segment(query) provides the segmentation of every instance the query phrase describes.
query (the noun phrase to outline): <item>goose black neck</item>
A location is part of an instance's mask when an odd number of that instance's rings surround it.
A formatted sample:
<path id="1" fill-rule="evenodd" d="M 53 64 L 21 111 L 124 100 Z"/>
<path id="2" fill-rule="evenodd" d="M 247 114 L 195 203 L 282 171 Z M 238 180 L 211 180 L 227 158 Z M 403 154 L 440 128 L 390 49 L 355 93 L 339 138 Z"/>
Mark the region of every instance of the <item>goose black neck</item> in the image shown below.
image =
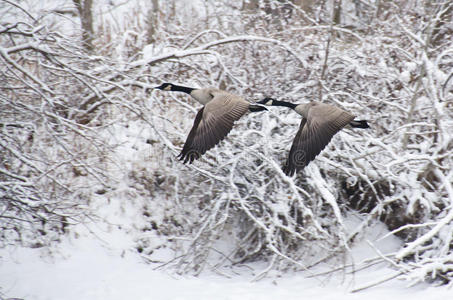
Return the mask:
<path id="1" fill-rule="evenodd" d="M 276 100 L 273 100 L 272 102 L 272 106 L 282 106 L 287 107 L 293 109 L 295 109 L 297 105 L 289 102 Z"/>
<path id="2" fill-rule="evenodd" d="M 171 91 L 176 91 L 183 92 L 189 94 L 194 90 L 196 89 L 188 87 L 177 85 L 172 84 L 171 89 Z"/>

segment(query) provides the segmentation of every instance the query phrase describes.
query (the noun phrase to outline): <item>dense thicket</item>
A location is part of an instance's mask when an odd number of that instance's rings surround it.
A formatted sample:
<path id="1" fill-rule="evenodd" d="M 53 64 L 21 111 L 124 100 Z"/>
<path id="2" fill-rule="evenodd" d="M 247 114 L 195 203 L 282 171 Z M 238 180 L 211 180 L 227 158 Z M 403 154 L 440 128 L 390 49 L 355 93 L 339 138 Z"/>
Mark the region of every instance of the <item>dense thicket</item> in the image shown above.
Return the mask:
<path id="1" fill-rule="evenodd" d="M 448 281 L 452 278 L 453 198 L 453 108 L 453 19 L 453 4 L 448 1 L 216 1 L 190 4 L 176 1 L 134 2 L 117 6 L 94 2 L 94 38 L 88 48 L 81 38 L 88 36 L 86 27 L 79 35 L 76 11 L 38 10 L 28 7 L 28 1 L 20 1 L 18 6 L 6 1 L 1 8 L 7 16 L 0 27 L 1 97 L 0 220 L 3 244 L 34 240 L 44 244 L 56 239 L 73 222 L 81 222 L 95 198 L 129 201 L 140 207 L 141 217 L 133 221 L 137 233 L 137 251 L 150 261 L 159 248 L 172 248 L 175 258 L 166 264 L 182 272 L 200 272 L 207 268 L 220 271 L 225 267 L 256 260 L 269 262 L 267 270 L 308 269 L 314 265 L 347 255 L 349 247 L 363 237 L 364 229 L 381 221 L 405 243 L 399 252 L 376 258 L 393 263 L 396 275 L 418 280 L 431 278 Z M 334 104 L 370 121 L 371 129 L 366 131 L 347 129 L 338 134 L 322 154 L 294 178 L 286 177 L 280 169 L 301 120 L 290 110 L 274 109 L 269 113 L 252 114 L 242 119 L 224 142 L 190 166 L 183 165 L 175 157 L 182 145 L 199 105 L 185 95 L 157 92 L 148 88 L 166 81 L 197 87 L 214 86 L 242 95 L 252 102 L 270 96 L 295 103 L 312 100 Z M 351 228 L 351 214 L 362 220 Z M 22 239 L 26 232 L 32 232 L 33 238 Z"/>

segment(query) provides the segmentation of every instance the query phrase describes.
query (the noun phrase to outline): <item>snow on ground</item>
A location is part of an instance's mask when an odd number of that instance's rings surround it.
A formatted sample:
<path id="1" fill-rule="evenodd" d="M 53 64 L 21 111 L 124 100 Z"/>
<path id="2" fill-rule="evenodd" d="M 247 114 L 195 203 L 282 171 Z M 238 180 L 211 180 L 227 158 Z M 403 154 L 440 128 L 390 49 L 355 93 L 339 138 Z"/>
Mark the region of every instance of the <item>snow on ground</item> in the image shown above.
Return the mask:
<path id="1" fill-rule="evenodd" d="M 224 300 L 241 299 L 312 299 L 321 300 L 364 299 L 368 300 L 390 298 L 398 299 L 425 300 L 449 299 L 453 292 L 445 287 L 435 287 L 424 285 L 409 287 L 407 282 L 396 280 L 356 293 L 349 293 L 353 289 L 391 273 L 390 269 L 382 266 L 359 272 L 354 276 L 346 275 L 342 272 L 331 275 L 308 278 L 306 273 L 284 274 L 280 277 L 268 278 L 253 283 L 251 273 L 239 275 L 230 279 L 214 274 L 204 274 L 199 277 L 177 276 L 161 270 L 155 270 L 155 266 L 144 263 L 135 252 L 129 250 L 133 239 L 119 229 L 104 233 L 98 229 L 79 226 L 77 234 L 73 233 L 52 251 L 52 256 L 44 249 L 9 248 L 0 250 L 0 295 L 6 298 L 15 297 L 27 300 L 120 300 L 128 299 L 142 300 L 187 300 L 220 299 Z M 368 251 L 365 244 L 361 244 L 352 251 L 359 259 Z M 383 249 L 391 250 L 393 241 L 389 241 L 383 244 Z M 265 267 L 257 265 L 258 270 Z"/>

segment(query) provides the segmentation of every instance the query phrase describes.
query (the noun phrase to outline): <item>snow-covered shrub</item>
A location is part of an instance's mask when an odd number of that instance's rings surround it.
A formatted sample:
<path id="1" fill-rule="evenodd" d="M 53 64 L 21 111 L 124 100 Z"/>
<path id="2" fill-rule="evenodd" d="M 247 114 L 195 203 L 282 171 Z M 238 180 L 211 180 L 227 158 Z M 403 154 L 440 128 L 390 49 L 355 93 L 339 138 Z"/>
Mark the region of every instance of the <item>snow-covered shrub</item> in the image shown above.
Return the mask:
<path id="1" fill-rule="evenodd" d="M 102 121 L 109 112 L 97 109 L 109 101 L 97 99 L 103 94 L 102 83 L 97 88 L 93 82 L 101 80 L 99 73 L 105 70 L 96 69 L 101 59 L 89 56 L 75 43 L 73 38 L 54 31 L 50 25 L 46 25 L 46 19 L 40 20 L 14 6 L 2 7 L 5 18 L 0 30 L 0 223 L 1 232 L 0 247 L 9 244 L 22 244 L 35 247 L 41 247 L 59 239 L 61 234 L 67 230 L 68 225 L 80 222 L 90 213 L 87 207 L 94 192 L 102 193 L 110 184 L 110 176 L 105 170 L 108 164 L 106 143 L 98 137 L 98 129 L 109 124 Z M 22 17 L 22 21 L 12 18 L 6 18 L 9 14 Z"/>
<path id="2" fill-rule="evenodd" d="M 223 29 L 192 34 L 189 27 L 178 27 L 178 37 L 170 28 L 160 33 L 172 43 L 170 49 L 145 54 L 137 63 L 147 67 L 154 80 L 175 82 L 192 86 L 217 86 L 242 95 L 252 102 L 268 95 L 292 102 L 316 100 L 340 106 L 371 122 L 371 130 L 343 130 L 317 159 L 294 179 L 287 178 L 279 171 L 301 119 L 294 113 L 283 109 L 274 109 L 268 114 L 249 115 L 240 120 L 226 141 L 189 167 L 180 166 L 173 158 L 160 173 L 176 177 L 164 191 L 175 193 L 165 201 L 176 201 L 172 213 L 173 221 L 154 222 L 157 228 L 164 227 L 176 252 L 174 261 L 181 271 L 198 270 L 209 262 L 215 270 L 221 265 L 207 259 L 218 255 L 220 261 L 227 264 L 267 258 L 271 267 L 283 269 L 290 265 L 300 268 L 316 263 L 320 257 L 331 257 L 344 252 L 361 230 L 376 220 L 381 220 L 408 244 L 391 258 L 404 274 L 415 274 L 409 270 L 432 268 L 422 274 L 434 276 L 435 270 L 447 275 L 451 240 L 448 233 L 451 211 L 452 112 L 451 107 L 451 46 L 447 40 L 432 48 L 423 26 L 436 26 L 425 19 L 414 21 L 413 15 L 420 13 L 416 3 L 408 2 L 402 11 L 383 5 L 377 16 L 370 6 L 362 12 L 372 19 L 368 28 L 329 26 L 329 13 L 317 14 L 310 25 L 302 22 L 302 12 L 297 12 L 291 17 L 299 24 L 284 21 L 287 30 L 277 32 L 278 26 L 269 21 L 273 16 L 259 11 L 251 17 L 232 10 L 241 17 L 241 23 L 231 27 L 212 19 L 210 26 Z M 159 115 L 153 125 L 159 131 L 157 139 L 176 154 L 175 145 L 181 146 L 190 127 L 195 111 L 184 102 L 195 103 L 186 96 L 157 92 L 152 95 L 149 115 Z M 363 208 L 363 225 L 352 232 L 345 231 L 343 220 L 349 210 Z M 423 14 L 440 14 L 452 6 L 441 5 Z M 447 270 L 436 267 L 439 261 L 447 262 Z M 182 207 L 182 221 L 173 219 Z M 317 258 L 311 257 L 312 251 L 318 253 Z M 158 103 L 162 103 L 163 109 L 157 109 Z"/>
<path id="3" fill-rule="evenodd" d="M 453 7 L 448 1 L 421 5 L 418 1 L 340 1 L 320 1 L 304 7 L 292 1 L 262 1 L 242 2 L 218 1 L 198 3 L 197 9 L 183 1 L 171 1 L 160 9 L 158 28 L 153 44 L 146 45 L 146 9 L 138 9 L 133 0 L 117 8 L 97 5 L 96 29 L 100 31 L 94 42 L 102 56 L 87 56 L 72 42 L 56 34 L 23 27 L 18 34 L 2 29 L 2 76 L 12 80 L 2 82 L 2 112 L 7 110 L 2 134 L 11 141 L 2 145 L 2 176 L 32 184 L 21 187 L 27 200 L 37 195 L 60 208 L 65 203 L 89 204 L 93 191 L 109 200 L 112 195 L 125 201 L 133 199 L 142 212 L 129 230 L 137 230 L 136 249 L 145 259 L 159 261 L 159 249 L 173 249 L 174 258 L 164 263 L 180 272 L 222 271 L 226 267 L 257 260 L 269 262 L 267 270 L 306 269 L 332 258 L 337 268 L 347 256 L 349 247 L 360 237 L 365 228 L 380 220 L 406 244 L 400 251 L 379 259 L 392 262 L 399 275 L 418 280 L 429 278 L 451 280 L 453 197 L 452 185 L 453 53 L 450 38 Z M 164 81 L 196 87 L 215 86 L 243 96 L 251 102 L 270 96 L 295 103 L 316 100 L 339 106 L 370 122 L 370 130 L 343 129 L 308 167 L 293 178 L 286 177 L 281 169 L 300 122 L 298 114 L 283 108 L 269 108 L 270 112 L 249 114 L 243 117 L 224 141 L 191 165 L 183 165 L 176 157 L 189 131 L 199 105 L 185 94 L 167 93 L 150 89 Z M 351 230 L 346 225 L 349 214 L 361 215 L 362 223 Z M 29 171 L 30 157 L 39 170 Z M 121 181 L 120 185 L 110 184 L 111 176 Z M 11 36 L 26 50 L 10 43 Z M 37 39 L 43 44 L 26 44 Z M 12 106 L 13 99 L 23 106 Z M 95 189 L 85 185 L 94 182 Z M 4 57 L 13 58 L 14 65 Z"/>

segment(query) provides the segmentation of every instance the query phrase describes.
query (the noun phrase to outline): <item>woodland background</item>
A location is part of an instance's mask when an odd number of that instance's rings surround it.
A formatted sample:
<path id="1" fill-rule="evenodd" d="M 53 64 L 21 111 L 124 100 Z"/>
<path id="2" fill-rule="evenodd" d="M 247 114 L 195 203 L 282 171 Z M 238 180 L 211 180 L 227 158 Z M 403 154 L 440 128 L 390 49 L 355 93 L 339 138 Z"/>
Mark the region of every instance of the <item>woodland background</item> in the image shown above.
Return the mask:
<path id="1" fill-rule="evenodd" d="M 287 1 L 82 0 L 28 1 L 0 0 L 0 246 L 47 248 L 57 244 L 79 224 L 112 222 L 112 206 L 127 222 L 113 225 L 134 238 L 132 250 L 148 262 L 180 274 L 199 274 L 208 270 L 231 276 L 234 268 L 254 261 L 267 264 L 255 279 L 267 276 L 269 272 L 310 271 L 314 266 L 325 265 L 333 270 L 348 271 L 385 263 L 395 271 L 386 279 L 403 278 L 415 283 L 452 284 L 453 265 L 453 1 L 326 0 L 322 1 L 301 0 Z M 254 102 L 269 96 L 296 103 L 313 100 L 333 104 L 369 121 L 371 130 L 342 130 L 308 168 L 291 178 L 280 171 L 301 118 L 290 110 L 274 108 L 268 113 L 251 114 L 241 119 L 225 141 L 191 165 L 184 165 L 176 159 L 200 105 L 184 94 L 159 92 L 151 89 L 164 81 L 195 87 L 220 87 Z M 367 239 L 366 230 L 382 224 L 402 242 L 398 252 L 379 253 L 359 263 L 348 258 L 354 244 Z M 164 260 L 159 253 L 172 253 Z"/>

